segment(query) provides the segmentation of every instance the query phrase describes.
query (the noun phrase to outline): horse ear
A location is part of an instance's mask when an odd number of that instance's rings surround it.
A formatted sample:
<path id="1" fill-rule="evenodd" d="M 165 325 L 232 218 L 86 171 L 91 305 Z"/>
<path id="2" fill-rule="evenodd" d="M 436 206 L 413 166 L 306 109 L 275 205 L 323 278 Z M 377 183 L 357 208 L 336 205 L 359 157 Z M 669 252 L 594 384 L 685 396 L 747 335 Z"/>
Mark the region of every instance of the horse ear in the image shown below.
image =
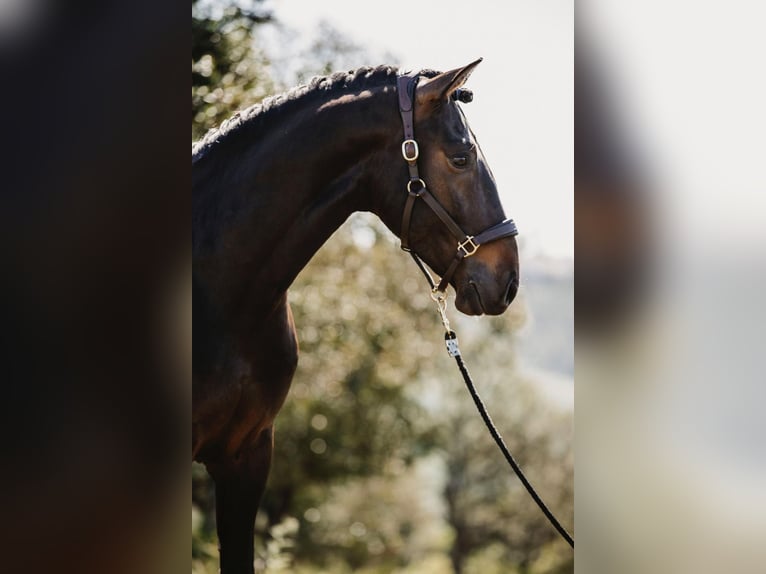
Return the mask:
<path id="1" fill-rule="evenodd" d="M 442 73 L 432 78 L 425 79 L 421 79 L 417 87 L 417 103 L 422 104 L 429 102 L 439 102 L 447 100 L 454 92 L 464 84 L 478 64 L 482 62 L 483 58 L 480 58 L 466 66 Z"/>

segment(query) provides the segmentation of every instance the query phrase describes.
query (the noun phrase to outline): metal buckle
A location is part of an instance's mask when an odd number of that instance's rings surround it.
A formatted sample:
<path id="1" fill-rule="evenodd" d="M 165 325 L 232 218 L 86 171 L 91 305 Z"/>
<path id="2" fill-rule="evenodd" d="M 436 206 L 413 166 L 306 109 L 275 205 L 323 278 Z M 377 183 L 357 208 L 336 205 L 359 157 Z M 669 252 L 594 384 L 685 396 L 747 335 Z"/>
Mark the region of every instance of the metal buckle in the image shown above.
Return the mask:
<path id="1" fill-rule="evenodd" d="M 417 160 L 419 156 L 419 150 L 417 142 L 413 139 L 406 139 L 402 144 L 401 148 L 404 159 L 409 162 L 412 162 Z M 407 145 L 409 144 L 413 145 L 414 153 L 412 156 L 408 156 L 407 151 Z"/>
<path id="2" fill-rule="evenodd" d="M 407 190 L 409 194 L 418 197 L 423 194 L 426 188 L 425 182 L 420 178 L 416 178 L 408 181 L 407 186 Z M 419 183 L 421 187 L 413 192 L 412 189 L 412 183 Z"/>
<path id="3" fill-rule="evenodd" d="M 447 333 L 451 332 L 449 320 L 446 313 L 447 307 L 447 293 L 438 290 L 438 287 L 434 287 L 432 290 L 430 295 L 432 300 L 437 304 L 437 309 L 444 327 Z"/>
<path id="4" fill-rule="evenodd" d="M 465 241 L 461 243 L 459 241 L 457 248 L 465 253 L 464 257 L 469 257 L 473 255 L 477 251 L 480 246 L 473 242 L 474 236 L 467 236 Z M 465 247 L 469 244 L 469 248 Z"/>

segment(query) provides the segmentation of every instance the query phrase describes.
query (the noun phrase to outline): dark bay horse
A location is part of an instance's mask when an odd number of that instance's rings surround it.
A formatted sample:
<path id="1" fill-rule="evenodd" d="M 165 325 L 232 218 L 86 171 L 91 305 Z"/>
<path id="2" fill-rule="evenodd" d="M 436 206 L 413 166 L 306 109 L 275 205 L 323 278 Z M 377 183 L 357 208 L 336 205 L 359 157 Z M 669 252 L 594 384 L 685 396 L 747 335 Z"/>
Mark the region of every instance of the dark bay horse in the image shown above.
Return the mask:
<path id="1" fill-rule="evenodd" d="M 298 360 L 298 342 L 286 293 L 293 280 L 324 242 L 354 211 L 374 212 L 392 232 L 402 237 L 402 218 L 407 200 L 408 165 L 416 154 L 420 178 L 459 227 L 477 236 L 505 219 L 495 181 L 455 96 L 479 61 L 443 74 L 429 70 L 411 75 L 413 126 L 419 150 L 402 145 L 405 133 L 399 112 L 398 71 L 392 67 L 363 68 L 322 78 L 235 115 L 194 145 L 192 155 L 193 233 L 193 459 L 205 464 L 215 483 L 217 525 L 223 574 L 253 573 L 254 520 L 267 477 L 272 455 L 275 418 L 285 400 Z M 518 289 L 518 253 L 514 236 L 502 236 L 461 260 L 450 277 L 459 311 L 472 315 L 503 313 Z M 407 224 L 409 246 L 435 271 L 443 275 L 455 259 L 455 237 L 442 218 L 420 202 L 415 203 Z"/>

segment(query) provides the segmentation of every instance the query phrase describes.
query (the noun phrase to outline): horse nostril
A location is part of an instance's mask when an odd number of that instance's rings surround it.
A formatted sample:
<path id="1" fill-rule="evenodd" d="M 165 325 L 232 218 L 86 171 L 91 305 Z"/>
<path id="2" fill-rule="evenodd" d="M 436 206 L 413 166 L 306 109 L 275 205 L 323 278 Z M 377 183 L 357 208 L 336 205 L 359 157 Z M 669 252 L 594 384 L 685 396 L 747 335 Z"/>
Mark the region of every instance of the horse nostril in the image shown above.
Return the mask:
<path id="1" fill-rule="evenodd" d="M 518 277 L 516 272 L 511 272 L 511 274 L 506 291 L 505 296 L 505 302 L 508 306 L 512 302 L 515 297 L 517 293 L 519 284 Z"/>

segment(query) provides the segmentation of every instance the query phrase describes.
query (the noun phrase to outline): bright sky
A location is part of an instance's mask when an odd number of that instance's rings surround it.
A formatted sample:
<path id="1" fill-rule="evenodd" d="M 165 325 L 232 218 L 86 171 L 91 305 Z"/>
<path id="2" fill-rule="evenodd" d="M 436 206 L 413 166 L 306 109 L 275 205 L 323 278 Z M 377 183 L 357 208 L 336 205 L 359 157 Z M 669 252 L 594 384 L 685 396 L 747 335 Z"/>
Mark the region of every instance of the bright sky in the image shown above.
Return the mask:
<path id="1" fill-rule="evenodd" d="M 380 2 L 341 0 L 272 0 L 275 16 L 288 26 L 309 34 L 314 32 L 319 21 L 326 20 L 346 36 L 375 54 L 393 53 L 405 69 L 431 68 L 446 70 L 464 65 L 481 56 L 485 60 L 475 71 L 466 85 L 475 91 L 475 101 L 466 107 L 466 114 L 495 175 L 507 215 L 515 220 L 520 230 L 519 242 L 526 257 L 538 255 L 573 258 L 573 2 L 564 0 L 475 0 L 458 2 L 454 0 L 388 0 Z"/>

